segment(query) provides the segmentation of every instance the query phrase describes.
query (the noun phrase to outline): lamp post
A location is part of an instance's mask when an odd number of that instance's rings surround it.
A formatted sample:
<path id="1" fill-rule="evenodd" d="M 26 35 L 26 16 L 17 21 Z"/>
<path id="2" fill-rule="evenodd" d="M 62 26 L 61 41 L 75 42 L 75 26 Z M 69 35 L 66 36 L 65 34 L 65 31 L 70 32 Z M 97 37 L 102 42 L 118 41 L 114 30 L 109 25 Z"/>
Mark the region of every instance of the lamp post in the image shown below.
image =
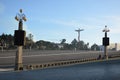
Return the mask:
<path id="1" fill-rule="evenodd" d="M 31 51 L 33 38 L 33 35 L 31 33 L 28 35 L 28 39 L 30 40 L 30 47 L 29 45 L 30 51 Z"/>
<path id="2" fill-rule="evenodd" d="M 25 14 L 22 13 L 22 9 L 20 9 L 20 13 L 18 13 L 15 17 L 15 19 L 19 22 L 18 26 L 18 30 L 15 30 L 14 39 L 14 45 L 17 45 L 18 47 L 16 54 L 15 66 L 15 70 L 23 70 L 22 58 L 22 54 L 23 50 L 22 52 L 22 47 L 25 43 L 25 31 L 23 29 L 23 20 L 26 21 L 26 17 Z"/>
<path id="3" fill-rule="evenodd" d="M 105 32 L 105 37 L 103 39 L 104 51 L 104 55 L 107 60 L 108 58 L 107 47 L 109 44 L 109 37 L 107 37 L 107 32 L 111 31 L 107 28 L 107 26 L 105 26 L 105 29 L 104 27 L 103 32 Z"/>

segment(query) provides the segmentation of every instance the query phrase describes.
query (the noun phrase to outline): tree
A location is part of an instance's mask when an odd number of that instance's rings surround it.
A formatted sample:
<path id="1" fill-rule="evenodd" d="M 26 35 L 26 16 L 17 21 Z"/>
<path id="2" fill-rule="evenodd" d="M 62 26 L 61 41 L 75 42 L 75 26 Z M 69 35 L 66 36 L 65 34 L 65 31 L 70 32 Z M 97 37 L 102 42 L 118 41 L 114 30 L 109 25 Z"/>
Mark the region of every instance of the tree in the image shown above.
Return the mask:
<path id="1" fill-rule="evenodd" d="M 77 43 L 77 49 L 80 50 L 84 50 L 84 43 L 85 42 L 81 41 Z"/>
<path id="2" fill-rule="evenodd" d="M 75 38 L 71 43 L 72 48 L 76 49 L 77 47 L 77 40 Z"/>
<path id="3" fill-rule="evenodd" d="M 0 46 L 5 47 L 3 48 L 11 49 L 15 48 L 14 43 L 14 38 L 10 33 L 9 35 L 7 34 L 2 33 L 4 34 L 0 35 Z"/>
<path id="4" fill-rule="evenodd" d="M 89 50 L 88 45 L 89 44 L 85 44 L 84 46 L 84 50 Z"/>
<path id="5" fill-rule="evenodd" d="M 77 42 L 77 40 L 75 38 L 71 43 L 72 48 L 76 50 L 76 49 L 79 50 L 88 50 L 88 43 L 86 44 L 85 45 L 84 41 Z"/>
<path id="6" fill-rule="evenodd" d="M 60 44 L 64 44 L 66 41 L 66 39 L 62 39 Z"/>
<path id="7" fill-rule="evenodd" d="M 58 49 L 58 45 L 54 43 L 47 41 L 39 40 L 41 41 L 38 41 L 35 43 L 37 47 L 41 50 L 54 50 Z"/>
<path id="8" fill-rule="evenodd" d="M 97 44 L 93 44 L 91 47 L 91 50 L 97 51 L 101 49 L 100 48 Z"/>

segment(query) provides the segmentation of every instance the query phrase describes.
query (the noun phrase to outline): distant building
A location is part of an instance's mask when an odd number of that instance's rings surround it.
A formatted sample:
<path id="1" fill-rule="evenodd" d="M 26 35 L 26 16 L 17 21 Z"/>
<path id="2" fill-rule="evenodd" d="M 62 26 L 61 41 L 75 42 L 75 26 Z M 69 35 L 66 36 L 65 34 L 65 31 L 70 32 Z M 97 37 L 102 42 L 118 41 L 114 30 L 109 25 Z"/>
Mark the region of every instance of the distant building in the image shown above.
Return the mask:
<path id="1" fill-rule="evenodd" d="M 113 51 L 119 51 L 120 49 L 120 43 L 110 43 L 110 44 L 107 48 L 108 50 Z M 102 45 L 99 46 L 100 50 L 100 51 L 104 51 L 104 46 Z"/>
<path id="2" fill-rule="evenodd" d="M 58 44 L 59 49 L 63 48 L 63 45 L 62 44 Z"/>
<path id="3" fill-rule="evenodd" d="M 118 51 L 120 50 L 120 43 L 111 43 L 108 47 L 109 50 L 113 50 Z"/>

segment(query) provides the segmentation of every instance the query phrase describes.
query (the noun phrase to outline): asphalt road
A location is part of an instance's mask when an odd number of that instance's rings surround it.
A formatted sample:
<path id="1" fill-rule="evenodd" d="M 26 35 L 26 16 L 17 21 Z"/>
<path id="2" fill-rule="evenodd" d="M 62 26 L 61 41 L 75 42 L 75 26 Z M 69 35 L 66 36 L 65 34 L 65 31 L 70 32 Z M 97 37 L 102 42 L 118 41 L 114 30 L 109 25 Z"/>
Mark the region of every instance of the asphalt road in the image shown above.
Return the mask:
<path id="1" fill-rule="evenodd" d="M 23 51 L 23 64 L 37 64 L 49 62 L 59 61 L 70 60 L 77 59 L 92 58 L 97 58 L 99 55 L 100 53 L 103 57 L 104 53 L 105 52 L 95 51 L 78 51 L 62 50 L 35 50 L 29 51 L 30 50 L 26 51 Z M 13 51 L 6 51 L 0 52 L 0 66 L 5 65 L 14 65 L 15 63 L 15 58 L 16 52 L 15 50 Z M 113 52 L 108 52 L 109 55 L 118 54 L 120 54 L 120 52 L 117 52 L 113 51 L 115 52 L 111 51 Z"/>

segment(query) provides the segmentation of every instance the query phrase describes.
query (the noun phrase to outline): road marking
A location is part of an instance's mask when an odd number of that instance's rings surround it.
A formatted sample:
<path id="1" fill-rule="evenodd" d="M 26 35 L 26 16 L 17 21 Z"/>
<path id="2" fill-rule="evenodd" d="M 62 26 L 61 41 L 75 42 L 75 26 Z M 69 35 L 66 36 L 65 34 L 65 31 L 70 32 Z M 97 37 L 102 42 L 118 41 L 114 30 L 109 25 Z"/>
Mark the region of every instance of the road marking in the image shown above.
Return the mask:
<path id="1" fill-rule="evenodd" d="M 85 52 L 79 53 L 80 52 L 74 53 L 75 52 L 71 53 L 65 53 L 55 54 L 57 53 L 51 54 L 45 54 L 33 55 L 34 54 L 30 55 L 26 55 L 22 56 L 25 58 L 26 57 L 34 57 L 47 56 L 55 56 L 59 55 L 57 56 L 62 55 L 75 55 L 73 54 L 77 55 L 78 54 L 78 55 L 89 54 L 95 54 L 99 52 L 94 53 L 96 52 L 90 52 L 92 51 L 88 52 Z M 15 58 L 15 56 L 8 56 L 4 57 L 0 57 L 1 59 L 6 58 Z"/>
<path id="2" fill-rule="evenodd" d="M 9 56 L 7 57 L 0 57 L 1 58 L 15 58 L 15 56 Z"/>
<path id="3" fill-rule="evenodd" d="M 45 54 L 33 55 L 26 55 L 22 57 L 34 57 L 47 56 L 51 56 L 64 55 L 69 55 L 76 54 L 80 54 L 78 53 L 63 53 L 59 54 Z M 0 58 L 4 59 L 2 58 L 15 58 L 15 56 L 8 56 L 6 57 L 0 57 Z"/>

